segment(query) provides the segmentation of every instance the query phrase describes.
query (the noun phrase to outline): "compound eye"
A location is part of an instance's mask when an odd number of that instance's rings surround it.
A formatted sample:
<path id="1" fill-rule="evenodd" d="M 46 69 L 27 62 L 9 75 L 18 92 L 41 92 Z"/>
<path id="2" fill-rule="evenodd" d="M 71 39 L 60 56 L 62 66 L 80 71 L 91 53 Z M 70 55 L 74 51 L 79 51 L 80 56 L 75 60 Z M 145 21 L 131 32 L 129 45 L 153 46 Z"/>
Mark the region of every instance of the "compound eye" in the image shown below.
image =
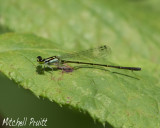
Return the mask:
<path id="1" fill-rule="evenodd" d="M 40 57 L 39 55 L 37 58 L 37 61 L 41 61 L 42 59 L 41 55 Z"/>

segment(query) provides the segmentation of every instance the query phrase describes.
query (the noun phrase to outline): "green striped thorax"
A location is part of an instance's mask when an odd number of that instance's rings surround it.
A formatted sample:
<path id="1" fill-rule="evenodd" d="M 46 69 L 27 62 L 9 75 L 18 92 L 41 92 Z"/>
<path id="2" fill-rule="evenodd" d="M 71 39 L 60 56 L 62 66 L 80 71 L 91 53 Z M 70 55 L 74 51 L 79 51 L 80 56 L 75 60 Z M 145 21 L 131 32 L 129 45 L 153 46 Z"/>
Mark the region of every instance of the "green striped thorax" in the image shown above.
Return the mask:
<path id="1" fill-rule="evenodd" d="M 47 58 L 42 59 L 42 57 L 40 56 L 37 57 L 37 62 L 40 64 L 48 64 L 48 65 L 52 64 L 57 63 L 59 62 L 59 58 L 55 56 L 54 56 Z"/>

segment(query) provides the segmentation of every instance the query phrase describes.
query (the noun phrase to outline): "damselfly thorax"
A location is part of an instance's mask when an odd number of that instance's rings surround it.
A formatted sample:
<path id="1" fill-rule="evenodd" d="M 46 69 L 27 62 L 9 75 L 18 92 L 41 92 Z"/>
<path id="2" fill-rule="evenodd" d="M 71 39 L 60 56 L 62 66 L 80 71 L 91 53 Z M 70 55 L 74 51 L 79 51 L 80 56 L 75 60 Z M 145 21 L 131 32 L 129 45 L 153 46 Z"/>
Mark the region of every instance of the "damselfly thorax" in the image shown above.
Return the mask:
<path id="1" fill-rule="evenodd" d="M 37 57 L 37 62 L 39 62 L 39 64 L 53 65 L 55 64 L 55 65 L 59 63 L 59 58 L 57 56 L 53 56 L 48 58 L 41 59 L 43 58 L 40 56 Z"/>

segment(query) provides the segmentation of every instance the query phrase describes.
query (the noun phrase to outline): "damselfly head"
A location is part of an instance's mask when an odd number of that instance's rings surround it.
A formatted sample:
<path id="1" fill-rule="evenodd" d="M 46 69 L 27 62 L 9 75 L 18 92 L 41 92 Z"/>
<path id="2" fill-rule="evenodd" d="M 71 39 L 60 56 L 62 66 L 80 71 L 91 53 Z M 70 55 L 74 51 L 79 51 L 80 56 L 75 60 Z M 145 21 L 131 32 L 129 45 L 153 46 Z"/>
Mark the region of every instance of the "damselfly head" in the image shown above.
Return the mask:
<path id="1" fill-rule="evenodd" d="M 45 63 L 44 62 L 41 56 L 38 56 L 37 58 L 37 62 L 39 62 L 41 64 Z"/>

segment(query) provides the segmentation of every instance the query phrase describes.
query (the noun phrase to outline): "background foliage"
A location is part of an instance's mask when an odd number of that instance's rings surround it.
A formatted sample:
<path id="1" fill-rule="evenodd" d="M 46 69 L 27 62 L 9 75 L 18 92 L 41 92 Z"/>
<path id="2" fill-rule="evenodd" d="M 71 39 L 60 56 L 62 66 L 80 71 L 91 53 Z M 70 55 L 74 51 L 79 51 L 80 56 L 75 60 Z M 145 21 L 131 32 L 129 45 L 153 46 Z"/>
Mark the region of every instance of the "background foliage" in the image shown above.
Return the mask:
<path id="1" fill-rule="evenodd" d="M 0 0 L 0 33 L 2 34 L 0 37 L 0 70 L 8 77 L 23 87 L 32 91 L 37 96 L 47 97 L 49 100 L 57 102 L 59 104 L 66 104 L 75 108 L 88 112 L 93 118 L 98 120 L 102 123 L 105 123 L 111 127 L 145 127 L 145 126 L 158 128 L 160 125 L 159 106 L 160 102 L 159 98 L 160 94 L 160 80 L 159 65 L 160 57 L 159 46 L 160 36 L 159 38 L 160 27 L 159 23 L 160 19 L 159 15 L 160 11 L 159 6 L 159 0 L 140 0 L 102 1 L 81 0 L 76 1 L 70 0 L 66 1 L 38 0 L 23 0 L 19 1 L 15 0 Z M 81 68 L 71 73 L 61 75 L 61 71 L 54 71 L 53 76 L 49 71 L 41 74 L 37 71 L 36 57 L 39 55 L 46 57 L 56 54 L 62 54 L 70 51 L 90 48 L 107 43 L 112 49 L 112 56 L 108 59 L 113 63 L 120 65 L 141 66 L 143 71 L 134 73 L 122 71 L 102 69 L 85 68 Z M 119 74 L 120 73 L 135 77 L 133 78 Z M 103 60 L 102 63 L 107 63 L 109 60 Z M 95 62 L 94 57 L 89 60 Z M 139 78 L 140 80 L 134 79 Z"/>

